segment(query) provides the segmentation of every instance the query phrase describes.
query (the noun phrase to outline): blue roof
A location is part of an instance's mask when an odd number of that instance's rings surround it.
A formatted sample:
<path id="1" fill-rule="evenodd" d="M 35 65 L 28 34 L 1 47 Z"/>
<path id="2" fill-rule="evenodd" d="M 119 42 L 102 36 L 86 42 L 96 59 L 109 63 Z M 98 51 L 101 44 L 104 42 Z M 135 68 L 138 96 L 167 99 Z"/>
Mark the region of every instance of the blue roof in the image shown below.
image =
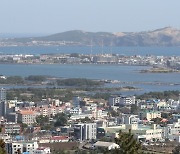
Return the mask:
<path id="1" fill-rule="evenodd" d="M 24 136 L 16 136 L 15 139 L 18 140 L 24 140 Z"/>

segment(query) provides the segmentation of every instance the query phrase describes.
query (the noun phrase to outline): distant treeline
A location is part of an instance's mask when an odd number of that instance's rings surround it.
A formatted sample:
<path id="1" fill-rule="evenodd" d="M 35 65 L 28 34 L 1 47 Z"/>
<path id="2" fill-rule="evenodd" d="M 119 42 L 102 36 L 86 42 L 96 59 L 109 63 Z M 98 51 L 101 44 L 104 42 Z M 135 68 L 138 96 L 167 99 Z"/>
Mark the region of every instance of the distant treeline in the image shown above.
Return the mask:
<path id="1" fill-rule="evenodd" d="M 0 79 L 0 84 L 24 84 L 24 79 L 22 77 L 18 76 L 13 76 L 9 77 L 5 78 L 7 79 L 1 78 Z"/>
<path id="2" fill-rule="evenodd" d="M 99 86 L 103 84 L 104 83 L 100 81 L 90 80 L 92 79 L 78 78 L 61 79 L 52 79 L 52 77 L 45 76 L 39 75 L 31 75 L 27 77 L 16 76 L 12 76 L 5 78 L 7 79 L 1 78 L 0 79 L 0 84 L 18 84 L 35 83 L 41 83 L 45 81 L 49 81 L 47 83 L 50 85 L 67 86 L 85 86 L 83 87 Z"/>
<path id="3" fill-rule="evenodd" d="M 51 98 L 60 99 L 62 101 L 68 101 L 72 99 L 73 98 L 73 94 L 71 90 L 65 89 L 45 88 L 24 88 L 20 89 L 11 89 L 7 91 L 7 100 L 12 100 L 16 98 L 17 96 L 18 100 L 27 101 L 41 101 L 43 99 Z"/>
<path id="4" fill-rule="evenodd" d="M 12 76 L 5 78 L 7 79 L 3 78 L 0 78 L 0 84 L 23 84 L 27 81 L 40 82 L 44 81 L 48 78 L 45 76 L 41 76 L 39 75 L 35 76 L 37 75 L 34 76 L 32 75 L 24 78 L 20 76 Z"/>
<path id="5" fill-rule="evenodd" d="M 169 98 L 176 100 L 178 100 L 180 92 L 180 91 L 176 90 L 178 91 L 171 91 L 157 92 L 153 92 L 145 93 L 139 96 L 137 96 L 137 98 L 146 100 L 149 99 L 171 99 Z"/>
<path id="6" fill-rule="evenodd" d="M 80 78 L 71 78 L 69 79 L 61 79 L 56 81 L 58 86 L 99 86 L 103 84 L 103 83 L 99 81 L 95 81 L 90 79 Z"/>
<path id="7" fill-rule="evenodd" d="M 47 78 L 46 76 L 38 75 L 31 75 L 27 77 L 26 76 L 25 80 L 37 82 L 42 82 L 48 79 Z"/>

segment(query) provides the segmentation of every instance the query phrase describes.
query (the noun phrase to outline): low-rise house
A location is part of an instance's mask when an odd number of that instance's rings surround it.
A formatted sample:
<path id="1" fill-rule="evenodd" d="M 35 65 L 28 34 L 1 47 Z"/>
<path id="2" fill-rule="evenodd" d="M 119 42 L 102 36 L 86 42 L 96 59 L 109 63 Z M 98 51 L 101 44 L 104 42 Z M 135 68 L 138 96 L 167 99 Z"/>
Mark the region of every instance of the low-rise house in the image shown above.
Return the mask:
<path id="1" fill-rule="evenodd" d="M 34 154 L 50 154 L 51 152 L 50 148 L 48 147 L 41 147 L 37 148 L 34 152 Z"/>
<path id="2" fill-rule="evenodd" d="M 155 124 L 150 126 L 145 125 L 131 124 L 123 124 L 119 126 L 109 127 L 104 128 L 106 133 L 113 137 L 113 138 L 118 137 L 119 131 L 120 129 L 123 132 L 129 132 L 130 129 L 131 131 L 131 133 L 135 135 L 135 137 L 139 140 L 158 140 L 162 139 L 163 135 L 163 129 L 161 128 L 157 128 Z"/>
<path id="3" fill-rule="evenodd" d="M 54 136 L 50 138 L 50 143 L 59 142 L 68 142 L 69 141 L 69 137 L 67 136 Z"/>
<path id="4" fill-rule="evenodd" d="M 116 149 L 120 148 L 121 147 L 117 144 L 112 142 L 106 142 L 98 141 L 93 145 L 95 149 L 96 148 L 105 148 L 109 150 Z"/>

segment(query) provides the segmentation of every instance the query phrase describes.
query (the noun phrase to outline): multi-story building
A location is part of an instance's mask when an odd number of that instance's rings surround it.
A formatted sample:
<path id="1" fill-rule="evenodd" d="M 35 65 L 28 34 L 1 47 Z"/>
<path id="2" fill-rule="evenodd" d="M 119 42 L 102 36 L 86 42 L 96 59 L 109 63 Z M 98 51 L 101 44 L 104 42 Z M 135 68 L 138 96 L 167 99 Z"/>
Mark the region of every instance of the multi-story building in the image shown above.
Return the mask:
<path id="1" fill-rule="evenodd" d="M 33 125 L 31 124 L 35 123 L 37 114 L 36 113 L 35 111 L 29 110 L 20 110 L 18 113 L 18 122 L 19 122 L 29 125 Z"/>
<path id="2" fill-rule="evenodd" d="M 11 123 L 7 123 L 3 125 L 5 126 L 2 127 L 2 132 L 9 135 L 19 135 L 21 131 L 21 128 L 19 124 Z"/>
<path id="3" fill-rule="evenodd" d="M 177 120 L 179 121 L 172 123 L 174 124 L 167 124 L 166 128 L 165 126 L 164 129 L 164 138 L 168 138 L 169 139 L 174 137 L 172 136 L 180 136 L 180 119 Z"/>
<path id="4" fill-rule="evenodd" d="M 126 97 L 120 97 L 120 101 L 119 105 L 128 105 L 135 104 L 135 96 L 128 96 Z"/>
<path id="5" fill-rule="evenodd" d="M 14 154 L 19 153 L 30 152 L 28 153 L 33 154 L 38 147 L 38 145 L 36 141 L 21 141 L 19 142 L 15 141 L 17 142 L 12 142 L 6 143 L 6 152 L 9 154 Z"/>
<path id="6" fill-rule="evenodd" d="M 93 57 L 93 63 L 117 63 L 118 61 L 117 57 L 115 56 L 109 55 L 105 54 L 107 55 L 98 55 Z"/>
<path id="7" fill-rule="evenodd" d="M 139 116 L 140 120 L 146 120 L 150 121 L 151 119 L 160 118 L 161 118 L 161 112 L 155 111 L 141 111 L 140 113 L 139 111 Z"/>
<path id="8" fill-rule="evenodd" d="M 3 88 L 1 88 L 0 91 L 0 102 L 2 102 L 6 101 L 6 90 Z"/>
<path id="9" fill-rule="evenodd" d="M 80 107 L 80 101 L 82 100 L 81 97 L 77 96 L 74 96 L 73 99 L 73 107 L 76 108 L 76 107 Z"/>
<path id="10" fill-rule="evenodd" d="M 6 100 L 6 89 L 2 88 L 0 90 L 0 116 L 1 116 L 5 117 L 7 113 L 6 114 L 7 109 Z"/>
<path id="11" fill-rule="evenodd" d="M 87 140 L 96 139 L 96 131 L 97 133 L 96 123 L 86 123 L 88 124 L 84 124 L 84 139 Z"/>
<path id="12" fill-rule="evenodd" d="M 157 128 L 155 124 L 150 126 L 146 125 L 146 126 L 144 125 L 132 124 L 123 124 L 123 125 L 112 127 L 107 127 L 106 126 L 105 131 L 107 134 L 111 134 L 114 137 L 118 137 L 119 131 L 121 130 L 123 132 L 127 132 L 125 133 L 129 132 L 130 129 L 131 131 L 131 133 L 135 135 L 135 137 L 139 140 L 161 140 L 163 137 L 163 129 L 161 128 Z"/>
<path id="13" fill-rule="evenodd" d="M 62 108 L 60 107 L 52 106 L 48 107 L 50 106 L 46 106 L 42 107 L 38 109 L 35 110 L 38 111 L 40 115 L 51 117 L 56 115 L 57 114 L 62 112 Z"/>
<path id="14" fill-rule="evenodd" d="M 115 106 L 119 106 L 120 102 L 120 98 L 122 97 L 119 96 L 111 96 L 109 99 L 109 106 L 112 106 L 110 107 Z"/>
<path id="15" fill-rule="evenodd" d="M 96 123 L 88 123 L 84 124 L 80 123 L 82 124 L 76 124 L 74 127 L 75 139 L 78 139 L 80 141 L 87 140 L 96 139 L 96 133 L 97 129 L 96 127 Z"/>
<path id="16" fill-rule="evenodd" d="M 122 123 L 125 124 L 137 124 L 139 120 L 138 115 L 133 115 L 126 114 L 122 115 Z"/>

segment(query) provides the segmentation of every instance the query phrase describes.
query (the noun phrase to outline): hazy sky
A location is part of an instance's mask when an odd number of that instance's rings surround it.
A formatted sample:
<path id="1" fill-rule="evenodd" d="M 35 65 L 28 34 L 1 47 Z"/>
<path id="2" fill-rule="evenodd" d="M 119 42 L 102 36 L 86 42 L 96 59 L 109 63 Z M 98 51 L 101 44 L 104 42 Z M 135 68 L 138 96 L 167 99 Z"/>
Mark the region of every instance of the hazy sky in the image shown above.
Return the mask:
<path id="1" fill-rule="evenodd" d="M 168 26 L 171 26 L 176 28 L 180 28 L 180 0 L 0 0 L 0 33 L 53 33 L 66 31 L 71 30 L 99 31 L 118 32 L 122 31 L 125 32 L 136 31 L 151 30 Z"/>

